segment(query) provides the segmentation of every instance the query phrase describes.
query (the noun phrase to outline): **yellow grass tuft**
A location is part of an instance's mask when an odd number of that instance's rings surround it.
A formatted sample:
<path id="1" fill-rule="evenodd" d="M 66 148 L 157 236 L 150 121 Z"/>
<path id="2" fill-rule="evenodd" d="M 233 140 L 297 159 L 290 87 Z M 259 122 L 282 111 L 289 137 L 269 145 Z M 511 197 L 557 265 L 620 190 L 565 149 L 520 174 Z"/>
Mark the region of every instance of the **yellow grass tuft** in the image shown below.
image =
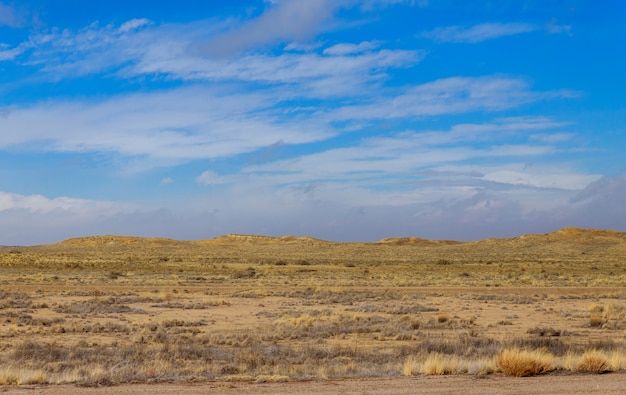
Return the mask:
<path id="1" fill-rule="evenodd" d="M 39 384 L 43 384 L 48 382 L 47 377 L 44 371 L 40 370 L 29 370 L 21 372 L 21 376 L 17 382 L 18 385 Z"/>
<path id="2" fill-rule="evenodd" d="M 532 376 L 548 372 L 553 369 L 554 356 L 546 350 L 535 350 L 529 351 L 514 347 L 508 348 L 500 352 L 496 357 L 496 366 L 504 373 L 509 376 L 522 377 Z"/>
<path id="3" fill-rule="evenodd" d="M 405 361 L 402 370 L 404 376 L 412 376 L 417 374 L 434 375 L 443 375 L 463 373 L 468 372 L 467 363 L 463 361 L 457 356 L 443 354 L 434 352 L 427 355 L 425 359 L 422 362 L 417 356 L 409 356 Z"/>
<path id="4" fill-rule="evenodd" d="M 609 370 L 614 371 L 622 371 L 626 370 L 626 354 L 622 351 L 615 351 L 610 354 L 608 359 L 609 361 Z"/>
<path id="5" fill-rule="evenodd" d="M 402 372 L 404 376 L 412 376 L 418 373 L 419 371 L 419 362 L 416 356 L 412 355 L 410 355 L 405 361 L 403 365 Z"/>
<path id="6" fill-rule="evenodd" d="M 10 368 L 5 366 L 1 366 L 3 367 L 0 367 L 0 385 L 6 385 L 15 384 L 17 383 L 19 379 L 19 375 L 16 369 Z"/>
<path id="7" fill-rule="evenodd" d="M 624 320 L 626 317 L 626 306 L 610 303 L 604 309 L 604 318 L 607 320 Z"/>
<path id="8" fill-rule="evenodd" d="M 47 376 L 43 370 L 17 369 L 4 366 L 5 367 L 0 367 L 0 385 L 6 385 L 15 384 L 19 385 L 38 384 L 44 384 L 48 382 Z"/>
<path id="9" fill-rule="evenodd" d="M 558 362 L 556 364 L 558 369 L 569 371 L 576 371 L 576 367 L 577 367 L 580 361 L 581 356 L 569 350 L 564 356 L 560 357 Z"/>
<path id="10" fill-rule="evenodd" d="M 575 370 L 579 372 L 599 374 L 607 372 L 609 368 L 608 356 L 603 352 L 596 350 L 589 350 L 584 353 L 581 357 L 577 365 Z"/>
<path id="11" fill-rule="evenodd" d="M 467 373 L 475 375 L 485 375 L 493 373 L 497 370 L 494 360 L 494 358 L 483 357 L 481 358 L 477 358 L 470 360 L 467 364 Z"/>
<path id="12" fill-rule="evenodd" d="M 420 373 L 428 375 L 444 375 L 457 373 L 461 373 L 460 368 L 460 359 L 456 356 L 445 355 L 438 353 L 430 353 L 422 364 L 420 369 Z"/>

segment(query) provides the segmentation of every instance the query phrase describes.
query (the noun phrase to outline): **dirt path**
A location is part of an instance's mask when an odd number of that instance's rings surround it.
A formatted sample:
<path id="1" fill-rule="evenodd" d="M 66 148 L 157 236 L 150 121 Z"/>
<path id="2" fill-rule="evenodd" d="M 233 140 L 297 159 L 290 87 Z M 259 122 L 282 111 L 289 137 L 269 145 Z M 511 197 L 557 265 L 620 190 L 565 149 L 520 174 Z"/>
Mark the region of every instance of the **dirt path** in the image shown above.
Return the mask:
<path id="1" fill-rule="evenodd" d="M 602 375 L 552 375 L 528 378 L 514 378 L 495 375 L 478 378 L 471 376 L 430 376 L 411 378 L 397 378 L 331 381 L 272 383 L 259 384 L 218 382 L 203 384 L 186 384 L 130 385 L 96 388 L 83 388 L 65 385 L 59 386 L 12 386 L 0 387 L 0 393 L 13 394 L 34 394 L 57 395 L 63 394 L 94 395 L 123 394 L 155 395 L 166 394 L 273 394 L 277 395 L 306 394 L 324 395 L 329 394 L 355 395 L 410 394 L 506 394 L 542 394 L 547 395 L 568 394 L 626 394 L 626 373 L 613 373 Z"/>

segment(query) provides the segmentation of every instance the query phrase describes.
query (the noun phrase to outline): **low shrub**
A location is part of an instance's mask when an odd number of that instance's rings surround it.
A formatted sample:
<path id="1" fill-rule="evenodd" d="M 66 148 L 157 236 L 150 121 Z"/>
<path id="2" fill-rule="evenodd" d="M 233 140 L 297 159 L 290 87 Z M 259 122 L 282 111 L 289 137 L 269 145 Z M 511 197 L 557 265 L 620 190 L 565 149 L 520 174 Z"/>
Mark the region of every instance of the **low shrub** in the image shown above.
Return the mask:
<path id="1" fill-rule="evenodd" d="M 496 366 L 504 373 L 509 376 L 522 377 L 532 376 L 545 373 L 552 370 L 552 365 L 554 360 L 554 356 L 546 350 L 539 349 L 530 351 L 517 348 L 507 348 L 500 352 L 496 357 Z"/>
<path id="2" fill-rule="evenodd" d="M 600 351 L 596 350 L 589 350 L 584 353 L 576 366 L 576 371 L 580 372 L 589 373 L 599 374 L 607 372 L 609 368 L 608 358 L 606 354 Z"/>

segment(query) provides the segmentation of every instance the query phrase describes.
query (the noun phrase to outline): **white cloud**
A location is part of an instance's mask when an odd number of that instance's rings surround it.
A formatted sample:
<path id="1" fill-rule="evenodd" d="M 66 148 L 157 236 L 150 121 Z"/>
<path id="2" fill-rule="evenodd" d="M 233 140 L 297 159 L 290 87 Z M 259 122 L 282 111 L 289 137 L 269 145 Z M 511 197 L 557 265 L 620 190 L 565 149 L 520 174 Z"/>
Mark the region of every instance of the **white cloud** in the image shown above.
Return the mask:
<path id="1" fill-rule="evenodd" d="M 377 8 L 397 4 L 414 4 L 415 0 L 318 0 L 312 1 L 290 0 L 283 0 L 279 1 L 269 1 L 270 7 L 257 18 L 243 23 L 213 38 L 206 47 L 207 52 L 214 56 L 231 56 L 246 50 L 255 49 L 280 42 L 306 41 L 321 31 L 327 30 L 337 24 L 333 19 L 335 12 L 339 9 L 360 6 L 361 11 L 370 12 Z M 425 5 L 423 0 L 417 3 L 421 6 Z"/>
<path id="2" fill-rule="evenodd" d="M 578 191 L 584 188 L 589 184 L 601 177 L 597 174 L 581 174 L 570 169 L 551 166 L 542 166 L 524 169 L 520 164 L 508 164 L 503 166 L 479 167 L 479 171 L 484 172 L 483 180 L 492 181 L 504 184 L 515 185 L 523 185 L 528 187 L 566 189 L 574 191 Z"/>
<path id="3" fill-rule="evenodd" d="M 410 88 L 403 93 L 396 94 L 392 97 L 377 97 L 375 103 L 369 104 L 344 107 L 328 114 L 329 118 L 336 120 L 365 119 L 383 119 L 430 116 L 478 111 L 500 111 L 542 99 L 563 96 L 568 98 L 569 92 L 533 92 L 526 81 L 521 79 L 495 76 L 484 77 L 454 77 L 441 79 Z"/>
<path id="4" fill-rule="evenodd" d="M 215 172 L 211 170 L 206 170 L 196 177 L 196 182 L 201 185 L 208 186 L 226 183 L 227 181 L 221 176 Z"/>
<path id="5" fill-rule="evenodd" d="M 5 49 L 9 47 L 8 46 L 4 44 L 0 44 L 0 61 L 3 61 L 12 60 L 16 58 L 20 55 L 25 51 L 25 46 L 23 45 L 10 49 Z"/>
<path id="6" fill-rule="evenodd" d="M 423 33 L 419 36 L 443 43 L 449 42 L 452 43 L 476 43 L 505 36 L 515 35 L 535 31 L 539 29 L 535 26 L 530 24 L 520 23 L 487 23 L 476 25 L 471 27 L 453 26 L 442 28 L 437 28 L 431 31 Z"/>
<path id="7" fill-rule="evenodd" d="M 423 58 L 423 54 L 415 51 L 395 50 L 382 50 L 345 56 L 322 56 L 312 53 L 287 53 L 277 56 L 257 54 L 234 58 L 212 58 L 192 59 L 183 54 L 164 48 L 153 47 L 134 65 L 127 68 L 125 72 L 131 75 L 164 74 L 177 78 L 189 80 L 232 81 L 257 82 L 269 84 L 290 84 L 289 92 L 301 92 L 300 95 L 307 96 L 311 95 L 324 97 L 330 95 L 352 93 L 364 84 L 384 78 L 387 69 L 412 66 Z M 321 85 L 333 85 L 334 89 L 317 89 Z M 295 90 L 293 84 L 298 84 L 300 88 Z"/>
<path id="8" fill-rule="evenodd" d="M 377 9 L 375 8 L 386 7 L 401 4 L 412 6 L 416 5 L 421 8 L 427 7 L 430 2 L 427 0 L 353 0 L 345 2 L 348 4 L 360 4 L 362 11 L 373 11 Z"/>
<path id="9" fill-rule="evenodd" d="M 622 175 L 618 176 L 604 176 L 590 183 L 575 196 L 571 200 L 572 203 L 587 202 L 594 200 L 600 200 L 608 198 L 612 198 L 623 199 L 626 195 L 626 176 Z M 613 206 L 612 203 L 609 207 Z"/>
<path id="10" fill-rule="evenodd" d="M 571 198 L 570 203 L 577 209 L 568 219 L 573 226 L 592 227 L 607 229 L 613 229 L 625 231 L 624 224 L 626 224 L 626 206 L 623 202 L 626 195 L 626 175 L 605 176 L 590 184 L 576 195 Z"/>
<path id="11" fill-rule="evenodd" d="M 75 32 L 68 29 L 61 30 L 54 28 L 48 31 L 36 33 L 30 36 L 28 41 L 22 42 L 12 50 L 15 54 L 12 59 L 18 61 L 21 65 L 38 69 L 51 75 L 58 79 L 68 77 L 74 78 L 93 73 L 108 71 L 134 59 L 138 51 L 143 48 L 141 32 L 135 31 L 129 28 L 137 24 L 136 20 L 131 20 L 119 27 L 112 25 L 101 26 L 95 22 Z"/>
<path id="12" fill-rule="evenodd" d="M 324 45 L 320 42 L 305 43 L 299 42 L 292 42 L 284 46 L 284 51 L 306 52 L 310 52 Z"/>
<path id="13" fill-rule="evenodd" d="M 273 104 L 273 98 L 262 94 L 239 94 L 204 88 L 183 88 L 176 90 L 114 97 L 102 102 L 81 102 L 45 103 L 23 108 L 12 107 L 5 116 L 0 118 L 0 150 L 19 146 L 25 150 L 36 150 L 40 152 L 113 152 L 129 157 L 147 157 L 177 163 L 198 159 L 225 157 L 253 151 L 270 145 L 282 140 L 289 145 L 317 141 L 327 138 L 332 134 L 317 122 L 310 122 L 308 126 L 300 125 L 297 119 L 279 122 L 267 108 Z"/>
<path id="14" fill-rule="evenodd" d="M 361 104 L 324 111 L 324 105 L 292 114 L 288 121 L 276 122 L 277 116 L 282 110 L 280 101 L 294 97 L 331 97 L 341 95 L 350 97 L 385 78 L 387 68 L 411 66 L 423 56 L 415 51 L 378 50 L 375 43 L 339 44 L 324 50 L 325 55 L 288 53 L 277 56 L 254 54 L 232 59 L 209 59 L 196 56 L 188 50 L 203 34 L 200 27 L 158 26 L 136 31 L 132 29 L 146 25 L 147 20 L 131 20 L 118 27 L 93 25 L 74 33 L 66 31 L 37 36 L 32 42 L 40 47 L 29 62 L 43 64 L 44 71 L 97 72 L 124 64 L 124 75 L 166 74 L 176 78 L 218 81 L 254 81 L 268 84 L 271 88 L 255 94 L 246 94 L 202 88 L 115 97 L 104 102 L 86 103 L 44 103 L 26 108 L 12 108 L 8 116 L 0 120 L 0 128 L 11 132 L 0 136 L 0 148 L 17 147 L 52 152 L 108 152 L 121 154 L 126 171 L 138 172 L 161 166 L 170 166 L 198 159 L 227 157 L 255 151 L 279 141 L 289 145 L 323 140 L 343 131 L 329 126 L 336 120 L 373 120 L 459 113 L 473 111 L 498 111 L 559 93 L 533 92 L 524 80 L 504 77 L 447 78 L 404 90 L 389 97 L 373 96 L 358 98 Z M 321 153 L 315 157 L 302 159 L 303 164 L 312 159 L 320 174 L 331 174 L 328 164 L 334 163 L 336 156 L 348 154 L 338 166 L 345 166 L 343 177 L 353 178 L 355 172 L 390 172 L 402 165 L 417 167 L 433 164 L 433 153 L 423 153 L 421 161 L 390 151 L 384 159 L 374 156 L 354 160 L 350 154 L 363 148 Z M 436 151 L 442 159 L 454 162 L 477 156 L 522 155 L 538 155 L 550 152 L 550 140 L 539 144 L 511 147 L 499 146 L 497 152 L 477 152 L 457 147 Z M 442 134 L 421 133 L 420 140 L 441 138 Z M 469 132 L 465 127 L 463 133 L 456 133 L 457 142 L 466 137 Z M 316 179 L 316 175 L 307 174 L 301 181 Z M 81 56 L 71 55 L 75 51 L 84 51 Z M 508 122 L 495 127 L 511 127 Z M 316 159 L 326 157 L 320 166 Z M 287 182 L 297 181 L 292 176 Z"/>
<path id="15" fill-rule="evenodd" d="M 377 44 L 372 42 L 365 41 L 358 44 L 346 43 L 341 43 L 325 49 L 323 52 L 326 55 L 337 55 L 341 56 L 360 53 L 374 49 L 378 46 Z"/>
<path id="16" fill-rule="evenodd" d="M 210 54 L 215 55 L 233 55 L 248 49 L 254 49 L 260 46 L 281 42 L 300 41 L 314 36 L 320 29 L 323 22 L 331 18 L 335 8 L 340 4 L 330 0 L 305 1 L 295 0 L 284 0 L 275 4 L 260 16 L 212 39 L 207 47 Z"/>
<path id="17" fill-rule="evenodd" d="M 124 33 L 138 29 L 151 23 L 152 22 L 147 19 L 142 18 L 140 19 L 133 19 L 126 22 L 122 24 L 119 28 L 119 32 Z"/>
<path id="18" fill-rule="evenodd" d="M 571 29 L 572 29 L 571 25 L 560 25 L 556 19 L 552 19 L 551 21 L 547 23 L 545 28 L 548 33 L 553 34 L 559 34 L 563 33 L 567 34 L 571 34 Z"/>
<path id="19" fill-rule="evenodd" d="M 220 58 L 201 56 L 197 47 L 214 33 L 215 27 L 208 28 L 208 22 L 185 25 L 170 25 L 152 26 L 137 30 L 130 28 L 147 25 L 147 20 L 131 20 L 119 26 L 92 24 L 76 32 L 54 30 L 34 35 L 29 40 L 13 48 L 0 48 L 0 60 L 13 60 L 27 67 L 38 69 L 52 79 L 75 78 L 90 74 L 109 73 L 123 78 L 151 75 L 162 75 L 173 79 L 220 82 L 258 82 L 270 85 L 289 84 L 289 92 L 300 92 L 304 96 L 328 96 L 343 95 L 363 89 L 365 85 L 386 78 L 387 69 L 413 66 L 423 58 L 424 54 L 418 51 L 375 49 L 375 43 L 340 44 L 329 49 L 326 55 L 291 52 L 287 47 L 284 53 L 276 55 L 254 53 L 232 58 Z"/>
<path id="20" fill-rule="evenodd" d="M 17 28 L 22 27 L 25 23 L 24 18 L 17 13 L 14 7 L 0 3 L 0 26 L 5 25 L 13 28 Z"/>
<path id="21" fill-rule="evenodd" d="M 424 170 L 452 171 L 461 174 L 471 174 L 477 171 L 481 174 L 481 182 L 499 183 L 498 189 L 504 185 L 515 186 L 523 185 L 530 188 L 553 188 L 575 190 L 592 181 L 597 175 L 582 175 L 571 169 L 552 169 L 541 166 L 526 168 L 518 163 L 519 159 L 541 158 L 547 155 L 553 155 L 569 149 L 568 140 L 555 140 L 551 144 L 529 138 L 529 132 L 543 131 L 544 135 L 559 134 L 559 128 L 567 124 L 542 117 L 499 118 L 490 123 L 478 124 L 458 124 L 445 131 L 408 131 L 387 136 L 364 139 L 359 144 L 341 148 L 335 148 L 303 156 L 250 166 L 244 170 L 266 185 L 303 184 L 319 182 L 342 183 L 348 187 L 361 185 L 386 191 L 403 188 L 408 183 L 418 182 L 425 175 Z M 482 166 L 466 167 L 468 162 L 474 163 L 479 162 Z M 467 186 L 473 188 L 479 186 L 472 180 Z M 392 192 L 385 198 L 391 203 Z M 463 186 L 452 180 L 455 187 Z M 512 138 L 517 144 L 508 143 Z"/>
<path id="22" fill-rule="evenodd" d="M 533 134 L 528 137 L 532 140 L 549 143 L 553 143 L 569 141 L 575 137 L 573 133 L 556 133 L 552 134 L 547 134 L 549 135 L 541 134 Z"/>
<path id="23" fill-rule="evenodd" d="M 64 197 L 60 197 L 52 199 L 39 195 L 25 195 L 3 192 L 0 191 L 0 212 L 15 210 L 25 210 L 32 213 L 46 214 L 57 211 L 68 212 L 75 214 L 84 214 L 103 213 L 124 208 L 125 204 L 101 201 L 94 201 Z"/>
<path id="24" fill-rule="evenodd" d="M 109 234 L 151 236 L 185 238 L 209 238 L 206 229 L 210 212 L 201 211 L 189 212 L 175 212 L 165 209 L 151 209 L 148 205 L 141 208 L 120 202 L 97 201 L 63 197 L 53 199 L 38 195 L 23 195 L 0 192 L 0 245 L 23 245 L 44 244 L 58 242 L 71 237 L 78 237 Z"/>
<path id="25" fill-rule="evenodd" d="M 168 185 L 173 183 L 174 181 L 174 179 L 170 177 L 165 177 L 167 178 L 163 178 L 160 182 L 161 185 Z"/>
<path id="26" fill-rule="evenodd" d="M 257 48 L 278 42 L 305 41 L 321 31 L 327 30 L 337 25 L 333 18 L 337 10 L 359 6 L 362 12 L 373 12 L 376 8 L 399 4 L 413 5 L 415 0 L 318 0 L 312 1 L 290 0 L 268 1 L 270 6 L 258 17 L 236 26 L 212 39 L 207 48 L 208 52 L 213 55 L 234 55 L 241 51 Z M 418 1 L 419 6 L 424 6 L 424 1 Z"/>

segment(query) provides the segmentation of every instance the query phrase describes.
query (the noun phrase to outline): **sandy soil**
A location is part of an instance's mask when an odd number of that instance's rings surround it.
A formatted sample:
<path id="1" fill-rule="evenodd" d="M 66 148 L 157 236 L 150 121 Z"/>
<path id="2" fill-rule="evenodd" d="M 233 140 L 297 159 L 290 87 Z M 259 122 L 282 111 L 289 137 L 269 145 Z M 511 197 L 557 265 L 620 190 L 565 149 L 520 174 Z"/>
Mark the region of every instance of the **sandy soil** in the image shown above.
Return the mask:
<path id="1" fill-rule="evenodd" d="M 8 394 L 44 394 L 49 395 L 68 394 L 89 395 L 126 394 L 148 394 L 152 395 L 169 394 L 271 394 L 279 395 L 296 394 L 340 394 L 344 395 L 407 394 L 534 394 L 554 395 L 561 394 L 624 394 L 626 390 L 626 373 L 613 373 L 602 375 L 551 375 L 527 378 L 514 378 L 495 375 L 481 377 L 469 376 L 426 376 L 410 378 L 303 382 L 273 383 L 260 384 L 217 382 L 206 384 L 165 384 L 151 385 L 147 384 L 94 388 L 84 388 L 66 385 L 58 386 L 40 386 L 0 387 L 0 392 Z"/>

